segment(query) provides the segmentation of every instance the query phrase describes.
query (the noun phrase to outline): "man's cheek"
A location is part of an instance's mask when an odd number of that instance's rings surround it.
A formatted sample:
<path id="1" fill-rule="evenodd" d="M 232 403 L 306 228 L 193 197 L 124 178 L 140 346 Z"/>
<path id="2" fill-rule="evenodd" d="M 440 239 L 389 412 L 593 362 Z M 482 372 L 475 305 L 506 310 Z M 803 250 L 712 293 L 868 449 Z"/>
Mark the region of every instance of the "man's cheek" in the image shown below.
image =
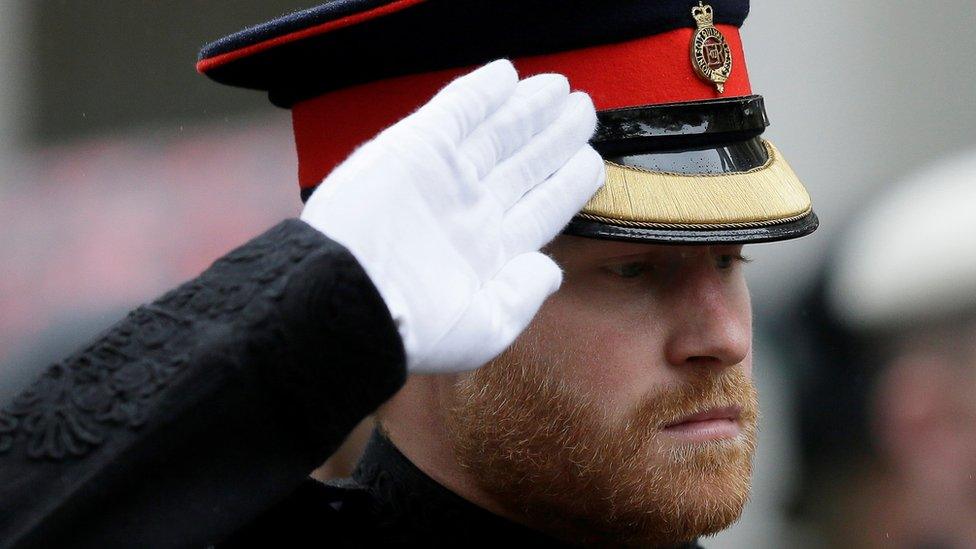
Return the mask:
<path id="1" fill-rule="evenodd" d="M 570 380 L 587 394 L 606 404 L 609 409 L 623 408 L 646 390 L 650 372 L 646 371 L 647 357 L 641 358 L 640 346 L 619 329 L 597 329 L 581 335 L 573 344 L 573 359 L 567 365 L 566 373 Z"/>

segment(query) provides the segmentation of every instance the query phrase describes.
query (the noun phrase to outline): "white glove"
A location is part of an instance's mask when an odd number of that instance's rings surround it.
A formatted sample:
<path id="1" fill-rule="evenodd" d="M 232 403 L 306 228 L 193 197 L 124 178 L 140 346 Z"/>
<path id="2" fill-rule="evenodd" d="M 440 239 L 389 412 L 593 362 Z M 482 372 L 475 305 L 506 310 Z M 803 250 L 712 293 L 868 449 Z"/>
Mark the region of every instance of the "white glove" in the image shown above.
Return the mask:
<path id="1" fill-rule="evenodd" d="M 596 117 L 591 99 L 584 93 L 569 93 L 568 81 L 562 75 L 544 74 L 520 81 L 512 63 L 500 59 L 452 82 L 421 108 L 359 148 L 324 180 L 308 201 L 300 218 L 347 248 L 361 264 L 389 308 L 404 343 L 409 372 L 455 372 L 477 368 L 501 353 L 528 325 L 546 298 L 558 289 L 563 277 L 558 265 L 538 250 L 554 238 L 604 182 L 603 160 L 587 143 L 595 129 Z"/>

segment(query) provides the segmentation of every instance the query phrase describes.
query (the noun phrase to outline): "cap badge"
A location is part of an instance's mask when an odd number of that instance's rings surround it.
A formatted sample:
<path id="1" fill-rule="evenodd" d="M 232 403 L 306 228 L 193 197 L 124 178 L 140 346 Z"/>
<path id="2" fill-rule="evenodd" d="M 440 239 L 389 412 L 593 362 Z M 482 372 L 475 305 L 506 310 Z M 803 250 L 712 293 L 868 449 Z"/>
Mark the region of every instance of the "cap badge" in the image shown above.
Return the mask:
<path id="1" fill-rule="evenodd" d="M 699 0 L 699 5 L 692 8 L 692 14 L 697 23 L 698 28 L 692 39 L 691 48 L 691 60 L 695 70 L 700 78 L 715 85 L 719 93 L 724 93 L 724 85 L 730 76 L 732 69 L 732 56 L 727 42 L 723 34 L 713 25 L 713 8 L 709 5 L 705 5 Z"/>

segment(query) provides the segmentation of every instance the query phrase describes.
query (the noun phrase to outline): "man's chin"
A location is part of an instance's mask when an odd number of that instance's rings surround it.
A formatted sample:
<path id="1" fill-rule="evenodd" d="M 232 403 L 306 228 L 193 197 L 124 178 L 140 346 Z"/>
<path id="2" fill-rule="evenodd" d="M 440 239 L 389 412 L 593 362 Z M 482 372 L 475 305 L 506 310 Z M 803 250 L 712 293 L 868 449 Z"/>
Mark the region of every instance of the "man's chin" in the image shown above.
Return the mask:
<path id="1" fill-rule="evenodd" d="M 572 502 L 552 499 L 541 505 L 536 501 L 536 509 L 548 508 L 548 520 L 536 523 L 547 525 L 543 529 L 555 536 L 572 541 L 584 540 L 584 544 L 605 547 L 673 547 L 721 532 L 739 520 L 749 497 L 749 476 L 740 470 L 726 475 L 716 473 L 695 477 L 690 474 L 678 474 L 674 481 L 654 492 L 649 485 L 645 491 L 636 491 L 627 498 L 620 498 L 607 509 L 608 514 L 598 517 L 591 512 L 576 518 L 571 525 L 559 519 L 569 516 L 568 510 L 574 507 Z"/>
<path id="2" fill-rule="evenodd" d="M 633 491 L 624 507 L 628 510 L 614 519 L 616 530 L 612 535 L 626 545 L 645 546 L 669 546 L 717 533 L 729 527 L 739 519 L 749 497 L 751 480 L 753 444 L 749 440 L 732 439 L 665 448 L 663 454 L 648 462 L 648 471 L 642 475 L 637 475 L 633 482 L 644 487 Z"/>

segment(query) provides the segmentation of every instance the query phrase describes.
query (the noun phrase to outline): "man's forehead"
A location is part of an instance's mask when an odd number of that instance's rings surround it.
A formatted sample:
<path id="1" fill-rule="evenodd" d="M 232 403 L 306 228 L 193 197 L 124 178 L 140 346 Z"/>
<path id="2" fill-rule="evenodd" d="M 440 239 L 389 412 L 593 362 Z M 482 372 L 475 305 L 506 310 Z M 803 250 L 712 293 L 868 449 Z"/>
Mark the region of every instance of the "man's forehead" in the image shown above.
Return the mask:
<path id="1" fill-rule="evenodd" d="M 643 254 L 662 253 L 701 252 L 707 250 L 709 246 L 690 245 L 655 244 L 590 238 L 561 234 L 548 245 L 544 250 L 559 256 L 579 258 L 585 257 L 596 258 L 612 257 Z M 715 247 L 730 248 L 738 247 L 733 245 L 719 245 Z"/>
<path id="2" fill-rule="evenodd" d="M 588 238 L 568 235 L 564 235 L 558 238 L 563 238 L 567 239 L 567 250 L 577 253 L 603 257 L 604 256 L 610 256 L 636 254 L 655 251 L 659 251 L 665 246 L 643 243 L 618 241 Z"/>

